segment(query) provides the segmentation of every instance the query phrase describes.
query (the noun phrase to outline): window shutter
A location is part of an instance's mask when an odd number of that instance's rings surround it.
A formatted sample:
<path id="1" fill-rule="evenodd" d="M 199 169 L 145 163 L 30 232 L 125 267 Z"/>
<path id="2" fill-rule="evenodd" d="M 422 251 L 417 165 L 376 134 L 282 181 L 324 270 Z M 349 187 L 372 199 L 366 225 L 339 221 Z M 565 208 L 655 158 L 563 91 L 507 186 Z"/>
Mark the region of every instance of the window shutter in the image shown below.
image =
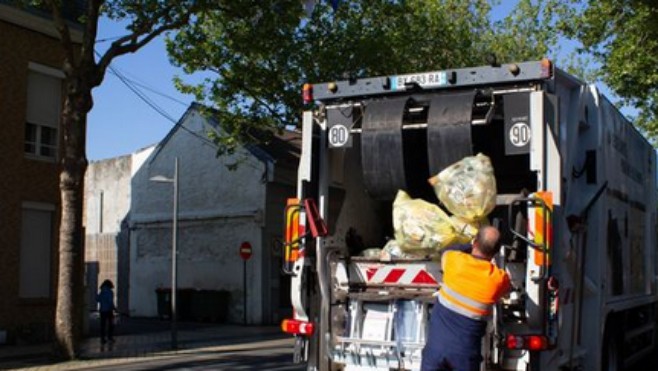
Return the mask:
<path id="1" fill-rule="evenodd" d="M 60 119 L 61 99 L 61 79 L 34 71 L 30 70 L 28 76 L 28 83 L 27 88 L 28 92 L 27 111 L 27 122 L 35 124 L 57 128 Z"/>
<path id="2" fill-rule="evenodd" d="M 50 298 L 51 282 L 52 230 L 52 221 L 53 212 L 49 210 L 32 209 L 24 207 L 22 211 L 21 241 L 20 252 L 20 267 L 19 294 L 21 298 Z"/>

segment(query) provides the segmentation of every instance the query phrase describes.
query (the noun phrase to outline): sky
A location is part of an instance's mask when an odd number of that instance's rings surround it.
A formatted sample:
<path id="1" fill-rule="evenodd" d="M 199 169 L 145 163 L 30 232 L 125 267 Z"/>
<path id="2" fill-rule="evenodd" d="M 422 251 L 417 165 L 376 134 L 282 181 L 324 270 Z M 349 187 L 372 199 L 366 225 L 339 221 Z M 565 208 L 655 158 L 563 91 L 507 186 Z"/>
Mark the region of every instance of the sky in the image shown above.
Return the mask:
<path id="1" fill-rule="evenodd" d="M 108 71 L 102 84 L 93 91 L 94 105 L 88 117 L 87 140 L 87 158 L 92 161 L 109 158 L 131 153 L 160 141 L 174 125 L 171 121 L 159 114 L 139 98 L 117 77 Z M 172 97 L 174 100 L 159 95 L 139 86 L 142 91 L 171 117 L 178 120 L 193 100 L 192 96 L 179 93 L 173 85 L 173 78 L 176 74 L 185 76 L 181 70 L 171 65 L 168 59 L 163 38 L 157 38 L 136 53 L 117 57 L 110 65 L 124 76 L 159 93 Z M 100 21 L 98 40 L 109 39 L 126 34 L 123 25 L 104 19 Z M 100 52 L 109 45 L 111 41 L 97 43 L 97 50 Z"/>

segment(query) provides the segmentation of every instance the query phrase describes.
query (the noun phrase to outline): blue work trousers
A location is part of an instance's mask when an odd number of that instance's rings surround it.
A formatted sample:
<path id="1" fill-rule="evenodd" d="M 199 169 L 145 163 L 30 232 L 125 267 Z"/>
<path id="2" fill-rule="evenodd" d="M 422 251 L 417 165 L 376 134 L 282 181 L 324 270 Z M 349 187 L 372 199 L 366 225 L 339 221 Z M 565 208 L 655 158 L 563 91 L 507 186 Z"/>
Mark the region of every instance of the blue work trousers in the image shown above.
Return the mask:
<path id="1" fill-rule="evenodd" d="M 426 348 L 423 351 L 422 358 L 421 371 L 480 371 L 481 356 L 479 354 L 475 355 L 471 355 L 445 352 Z"/>
<path id="2" fill-rule="evenodd" d="M 481 353 L 481 340 L 486 327 L 486 322 L 471 319 L 456 313 L 445 307 L 440 303 L 436 301 L 431 313 L 428 338 L 422 353 L 421 371 L 479 371 L 482 358 Z"/>

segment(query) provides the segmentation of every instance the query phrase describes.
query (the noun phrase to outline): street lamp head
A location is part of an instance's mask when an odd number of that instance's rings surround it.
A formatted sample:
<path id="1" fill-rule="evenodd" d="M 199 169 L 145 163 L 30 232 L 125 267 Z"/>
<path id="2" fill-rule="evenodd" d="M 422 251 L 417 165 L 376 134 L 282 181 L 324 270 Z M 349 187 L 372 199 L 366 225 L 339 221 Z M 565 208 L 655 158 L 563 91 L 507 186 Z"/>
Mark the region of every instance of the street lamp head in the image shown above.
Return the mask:
<path id="1" fill-rule="evenodd" d="M 173 183 L 175 180 L 171 178 L 168 178 L 162 175 L 157 175 L 150 178 L 149 177 L 149 181 L 158 182 L 169 183 Z"/>

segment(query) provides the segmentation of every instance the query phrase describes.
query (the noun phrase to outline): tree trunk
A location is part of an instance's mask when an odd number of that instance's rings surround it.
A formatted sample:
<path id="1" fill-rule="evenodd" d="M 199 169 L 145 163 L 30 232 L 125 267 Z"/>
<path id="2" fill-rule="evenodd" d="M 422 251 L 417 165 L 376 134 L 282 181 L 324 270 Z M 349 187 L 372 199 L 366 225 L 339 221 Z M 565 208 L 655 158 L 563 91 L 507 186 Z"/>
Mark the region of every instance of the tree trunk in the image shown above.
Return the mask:
<path id="1" fill-rule="evenodd" d="M 66 93 L 61 122 L 63 145 L 60 178 L 61 206 L 61 215 L 59 239 L 59 272 L 55 326 L 58 355 L 70 359 L 77 358 L 82 332 L 84 286 L 83 288 L 84 257 L 84 249 L 82 219 L 84 174 L 87 166 L 85 147 L 86 117 L 92 106 L 91 91 L 79 93 L 79 90 L 71 87 L 75 82 L 67 81 Z"/>

